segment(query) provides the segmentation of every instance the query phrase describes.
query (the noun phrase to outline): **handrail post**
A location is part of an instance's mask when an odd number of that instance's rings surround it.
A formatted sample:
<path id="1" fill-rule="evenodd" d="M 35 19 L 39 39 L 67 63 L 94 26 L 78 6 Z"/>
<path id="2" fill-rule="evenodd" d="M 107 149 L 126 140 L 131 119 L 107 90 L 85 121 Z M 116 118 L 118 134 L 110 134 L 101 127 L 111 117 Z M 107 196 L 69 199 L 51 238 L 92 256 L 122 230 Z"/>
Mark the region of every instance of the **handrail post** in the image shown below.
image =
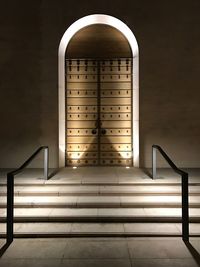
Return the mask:
<path id="1" fill-rule="evenodd" d="M 186 173 L 182 175 L 182 237 L 183 241 L 189 241 L 189 212 L 188 195 L 188 174 Z"/>
<path id="2" fill-rule="evenodd" d="M 46 147 L 44 149 L 44 176 L 47 181 L 48 179 L 48 175 L 49 161 L 49 149 L 50 148 Z"/>
<path id="3" fill-rule="evenodd" d="M 157 170 L 156 161 L 156 148 L 152 146 L 152 179 L 155 179 L 156 177 L 156 168 Z"/>
<path id="4" fill-rule="evenodd" d="M 156 176 L 156 150 L 158 150 L 171 167 L 174 171 L 180 175 L 181 175 L 182 183 L 181 182 L 182 188 L 182 220 L 181 218 L 182 226 L 182 237 L 183 241 L 188 242 L 189 240 L 189 209 L 188 182 L 188 173 L 185 172 L 177 168 L 177 167 L 168 156 L 161 147 L 157 145 L 153 145 L 152 148 L 152 178 L 154 179 Z"/>
<path id="5" fill-rule="evenodd" d="M 13 239 L 13 232 L 14 214 L 14 175 L 12 173 L 8 173 L 7 176 L 7 225 L 6 223 L 7 231 L 7 242 L 8 244 L 12 243 Z"/>
<path id="6" fill-rule="evenodd" d="M 43 148 L 44 150 L 44 176 L 47 180 L 48 178 L 49 158 L 49 150 L 48 146 L 41 146 L 33 153 L 31 157 L 22 164 L 19 168 L 14 170 L 14 171 L 7 173 L 7 204 L 6 211 L 7 209 L 6 226 L 6 240 L 7 244 L 11 244 L 13 240 L 14 234 L 13 227 L 14 229 L 14 177 L 16 174 L 21 172 L 35 157 Z"/>

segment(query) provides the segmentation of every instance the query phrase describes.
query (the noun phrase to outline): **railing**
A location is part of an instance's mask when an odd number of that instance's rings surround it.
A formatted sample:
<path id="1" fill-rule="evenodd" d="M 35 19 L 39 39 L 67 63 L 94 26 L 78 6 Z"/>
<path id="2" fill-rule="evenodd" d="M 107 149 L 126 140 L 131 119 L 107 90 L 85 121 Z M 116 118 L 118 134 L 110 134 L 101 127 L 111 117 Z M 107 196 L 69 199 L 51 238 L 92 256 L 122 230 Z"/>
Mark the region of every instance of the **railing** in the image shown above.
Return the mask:
<path id="1" fill-rule="evenodd" d="M 189 241 L 189 213 L 188 194 L 188 173 L 185 172 L 178 168 L 177 167 L 163 150 L 160 146 L 156 145 L 153 145 L 152 148 L 152 178 L 155 179 L 156 177 L 156 168 L 157 170 L 156 161 L 156 151 L 157 149 L 174 171 L 180 175 L 182 179 L 182 237 L 183 241 Z"/>
<path id="2" fill-rule="evenodd" d="M 48 179 L 49 157 L 49 150 L 47 146 L 42 146 L 36 150 L 28 160 L 24 162 L 25 163 L 18 168 L 8 173 L 7 174 L 7 216 L 6 235 L 7 243 L 10 244 L 13 240 L 13 235 L 14 211 L 14 176 L 19 173 L 22 172 L 25 167 L 29 165 L 32 160 L 39 154 L 41 150 L 44 150 L 44 175 L 45 179 Z"/>

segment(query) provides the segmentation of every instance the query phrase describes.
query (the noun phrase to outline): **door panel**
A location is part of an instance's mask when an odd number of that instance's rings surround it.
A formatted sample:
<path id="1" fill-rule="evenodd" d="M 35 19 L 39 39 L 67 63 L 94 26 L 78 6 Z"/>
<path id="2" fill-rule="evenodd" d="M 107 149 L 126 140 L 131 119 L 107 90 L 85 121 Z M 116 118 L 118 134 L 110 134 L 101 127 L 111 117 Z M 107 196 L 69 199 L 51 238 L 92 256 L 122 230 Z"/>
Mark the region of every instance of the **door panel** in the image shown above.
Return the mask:
<path id="1" fill-rule="evenodd" d="M 96 97 L 97 92 L 96 89 L 92 90 L 83 90 L 71 89 L 73 90 L 68 90 L 67 95 L 69 97 L 80 97 L 78 98 L 85 97 L 83 98 L 87 97 L 85 98 L 92 97 L 92 98 Z"/>
<path id="2" fill-rule="evenodd" d="M 131 80 L 131 75 L 127 74 L 102 74 L 101 77 L 100 81 L 103 82 L 111 82 L 115 81 L 114 82 L 118 81 L 123 82 L 130 82 Z"/>
<path id="3" fill-rule="evenodd" d="M 93 136 L 92 131 L 91 129 L 76 129 L 70 128 L 72 129 L 67 129 L 67 134 L 68 138 L 70 136 Z"/>
<path id="4" fill-rule="evenodd" d="M 96 140 L 96 136 L 81 136 L 79 137 L 75 136 L 71 137 L 73 136 L 67 136 L 68 143 L 71 144 L 71 143 L 76 144 L 87 144 L 94 143 L 98 142 Z"/>
<path id="5" fill-rule="evenodd" d="M 113 97 L 111 98 L 116 97 L 131 97 L 131 90 L 127 90 L 125 89 L 121 90 L 117 90 L 115 87 L 115 90 L 111 89 L 101 90 L 101 97 Z"/>
<path id="6" fill-rule="evenodd" d="M 127 112 L 130 113 L 131 111 L 131 106 L 125 106 L 127 105 L 123 106 L 119 105 L 121 106 L 105 106 L 101 105 L 101 112 L 105 114 L 108 113 L 110 114 L 110 112 L 116 113 L 114 112 L 127 113 Z"/>
<path id="7" fill-rule="evenodd" d="M 101 66 L 101 74 L 107 74 L 105 75 L 109 74 L 110 75 L 114 74 L 117 75 L 115 74 L 121 75 L 123 72 L 123 75 L 127 74 L 129 75 L 131 74 L 131 70 L 130 68 L 126 68 L 126 66 L 108 66 L 104 67 L 106 66 Z"/>
<path id="8" fill-rule="evenodd" d="M 130 157 L 131 155 L 131 153 L 129 152 L 114 152 L 111 151 L 107 152 L 101 152 L 101 159 L 108 158 L 122 159 L 126 158 L 125 159 Z"/>
<path id="9" fill-rule="evenodd" d="M 89 150 L 90 151 L 96 151 L 97 149 L 97 144 L 91 144 L 93 145 L 89 144 L 67 144 L 67 151 L 70 152 L 84 151 L 84 152 Z"/>
<path id="10" fill-rule="evenodd" d="M 108 121 L 103 120 L 105 121 L 102 121 L 102 128 L 110 129 L 111 128 L 119 129 L 119 123 L 116 122 L 118 121 L 112 121 L 106 120 Z M 120 129 L 126 128 L 125 129 L 129 128 L 127 129 L 131 128 L 131 121 L 120 121 Z"/>
<path id="11" fill-rule="evenodd" d="M 124 165 L 128 166 L 132 165 L 132 161 L 131 130 L 131 122 L 132 118 L 131 109 L 131 103 L 132 99 L 131 94 L 131 60 L 108 60 L 100 62 L 101 68 L 100 77 L 101 87 L 101 112 L 100 116 L 102 124 L 100 128 L 104 129 L 103 133 L 100 138 L 100 161 L 101 165 Z M 105 146 L 107 147 L 108 151 L 105 151 Z M 123 148 L 120 148 L 122 144 Z"/>
<path id="12" fill-rule="evenodd" d="M 99 165 L 99 164 L 96 158 L 94 159 L 86 159 L 85 156 L 83 160 L 82 158 L 80 159 L 69 159 L 69 156 L 66 160 L 66 165 L 69 166 L 95 166 Z"/>
<path id="13" fill-rule="evenodd" d="M 86 129 L 84 130 L 90 129 L 94 129 L 96 126 L 96 120 L 92 120 L 94 121 L 68 121 L 67 124 L 67 129 Z"/>
<path id="14" fill-rule="evenodd" d="M 92 109 L 96 110 L 97 101 L 96 97 L 92 98 L 88 97 L 81 98 L 77 95 L 76 97 L 68 97 L 67 104 L 67 105 L 72 106 L 70 105 L 75 106 L 76 106 L 76 108 L 80 107 L 81 106 L 93 106 L 90 108 L 94 108 Z"/>
<path id="15" fill-rule="evenodd" d="M 111 136 L 113 135 L 116 136 L 131 136 L 131 129 L 122 129 L 122 127 L 119 131 L 119 129 L 110 128 L 108 129 L 107 127 L 106 131 L 107 132 L 103 135 L 108 136 L 112 135 Z"/>
<path id="16" fill-rule="evenodd" d="M 85 90 L 86 89 L 86 85 L 85 83 L 81 83 L 76 81 L 73 81 L 73 83 L 68 81 L 69 82 L 67 86 L 67 91 L 71 89 Z M 97 84 L 93 83 L 87 83 L 87 88 L 88 90 L 92 90 L 97 88 Z"/>
<path id="17" fill-rule="evenodd" d="M 131 85 L 130 81 L 128 82 L 118 83 L 120 82 L 114 82 L 114 81 L 111 83 L 103 83 L 101 84 L 101 88 L 102 90 L 111 89 L 115 88 L 116 90 L 120 89 L 124 89 L 127 90 L 127 89 L 131 90 Z"/>
<path id="18" fill-rule="evenodd" d="M 131 59 L 112 59 L 106 60 L 70 59 L 66 61 L 66 124 L 66 165 L 107 165 L 132 166 L 132 112 L 131 105 L 132 101 L 131 78 Z"/>
<path id="19" fill-rule="evenodd" d="M 68 68 L 68 73 L 72 75 L 84 74 L 85 75 L 92 74 L 96 75 L 96 68 L 95 64 L 94 66 L 87 66 L 81 65 L 81 67 L 80 65 L 78 69 L 77 66 L 73 66 L 70 68 Z"/>
<path id="20" fill-rule="evenodd" d="M 97 106 L 97 92 L 98 94 L 97 85 L 97 72 L 96 61 L 89 61 L 84 59 L 82 60 L 67 60 L 66 63 L 66 82 L 67 86 L 66 91 L 66 120 L 66 141 L 67 145 L 66 154 L 66 164 L 70 166 L 79 165 L 94 165 L 98 164 L 98 136 L 92 133 L 92 129 L 96 129 L 97 111 L 98 111 Z"/>
<path id="21" fill-rule="evenodd" d="M 67 114 L 67 120 L 69 121 L 73 120 L 71 121 L 93 121 L 97 119 L 97 114 L 86 114 L 83 113 L 79 114 Z"/>
<path id="22" fill-rule="evenodd" d="M 72 106 L 68 105 L 66 108 L 67 114 L 71 114 L 76 113 L 74 114 L 80 113 L 78 114 L 85 113 L 89 114 L 93 113 L 91 114 L 96 114 L 97 110 L 96 106 Z"/>
<path id="23" fill-rule="evenodd" d="M 102 123 L 104 121 L 110 120 L 108 121 L 122 121 L 120 120 L 126 121 L 130 121 L 131 117 L 131 113 L 122 113 L 124 114 L 118 113 L 112 113 L 107 114 L 101 114 L 101 119 Z"/>
<path id="24" fill-rule="evenodd" d="M 109 136 L 101 136 L 101 144 L 109 143 L 112 144 L 116 144 L 116 143 L 120 144 L 124 144 L 131 143 L 131 137 L 129 136 L 117 136 L 111 135 Z"/>
<path id="25" fill-rule="evenodd" d="M 131 152 L 131 145 L 129 144 L 102 144 L 101 147 L 101 151 L 118 151 L 125 152 L 123 151 Z"/>
<path id="26" fill-rule="evenodd" d="M 104 105 L 111 106 L 110 104 L 112 103 L 112 106 L 120 106 L 123 105 L 121 106 L 127 105 L 131 106 L 131 98 L 129 97 L 124 98 L 116 97 L 117 98 L 109 97 L 105 97 L 107 98 L 102 98 L 101 100 L 101 104 Z"/>
<path id="27" fill-rule="evenodd" d="M 97 76 L 94 74 L 90 74 L 84 75 L 86 74 L 80 74 L 78 73 L 77 75 L 73 74 L 68 75 L 68 78 L 69 82 L 77 82 L 77 81 L 82 83 L 86 83 L 91 82 L 96 83 L 97 81 Z"/>
<path id="28" fill-rule="evenodd" d="M 132 166 L 132 159 L 110 159 L 104 158 L 100 160 L 100 165 L 109 166 L 113 166 L 111 165 L 118 166 Z"/>

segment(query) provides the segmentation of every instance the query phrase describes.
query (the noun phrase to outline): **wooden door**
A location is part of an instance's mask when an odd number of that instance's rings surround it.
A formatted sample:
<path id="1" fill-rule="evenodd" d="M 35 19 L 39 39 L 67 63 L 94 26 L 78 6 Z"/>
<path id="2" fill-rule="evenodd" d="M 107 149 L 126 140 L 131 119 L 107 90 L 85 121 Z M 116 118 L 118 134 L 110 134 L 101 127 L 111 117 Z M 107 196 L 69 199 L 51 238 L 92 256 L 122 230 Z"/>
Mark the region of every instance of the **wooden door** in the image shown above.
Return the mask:
<path id="1" fill-rule="evenodd" d="M 71 166 L 98 165 L 107 165 L 132 166 L 132 106 L 132 95 L 131 88 L 132 84 L 131 77 L 131 59 L 127 58 L 121 59 L 96 60 L 90 59 L 72 59 L 66 60 L 66 152 L 66 165 Z"/>

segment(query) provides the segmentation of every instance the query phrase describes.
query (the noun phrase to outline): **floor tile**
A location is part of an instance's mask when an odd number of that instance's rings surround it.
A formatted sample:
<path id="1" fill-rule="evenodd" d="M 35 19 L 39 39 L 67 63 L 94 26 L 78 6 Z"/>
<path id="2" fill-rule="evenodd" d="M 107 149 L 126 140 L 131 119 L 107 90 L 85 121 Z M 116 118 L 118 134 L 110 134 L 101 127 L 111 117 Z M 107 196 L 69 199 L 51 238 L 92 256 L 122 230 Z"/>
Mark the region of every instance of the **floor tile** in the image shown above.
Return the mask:
<path id="1" fill-rule="evenodd" d="M 199 266 L 195 261 L 194 259 L 142 259 L 138 260 L 132 260 L 132 266 L 135 267 L 197 267 Z"/>
<path id="2" fill-rule="evenodd" d="M 129 258 L 129 256 L 126 242 L 122 241 L 99 241 L 95 240 L 97 241 L 88 241 L 78 242 L 68 241 L 67 246 L 65 250 L 64 258 L 81 259 L 100 259 L 98 258 L 105 259 L 118 259 Z"/>
<path id="3" fill-rule="evenodd" d="M 1 238 L 0 241 L 0 248 L 5 244 L 6 240 L 3 238 Z"/>
<path id="4" fill-rule="evenodd" d="M 111 259 L 106 259 L 90 260 L 85 259 L 73 260 L 68 260 L 64 259 L 62 262 L 61 267 L 131 267 L 131 263 L 129 259 L 119 259 L 115 260 Z"/>
<path id="5" fill-rule="evenodd" d="M 192 257 L 190 253 L 184 243 L 181 239 L 173 239 L 169 240 L 162 238 L 164 239 L 156 240 L 157 239 L 151 240 L 141 240 L 143 241 L 137 240 L 133 240 L 128 242 L 129 251 L 130 251 L 131 258 L 145 258 L 143 259 L 164 258 L 166 259 L 171 258 L 190 258 Z"/>
<path id="6" fill-rule="evenodd" d="M 0 259 L 0 266 L 3 267 L 38 267 L 57 267 L 61 266 L 61 259 Z"/>
<path id="7" fill-rule="evenodd" d="M 62 258 L 63 255 L 65 250 L 66 244 L 67 243 L 59 240 L 59 239 L 54 242 L 50 242 L 52 241 L 48 240 L 41 242 L 40 240 L 34 239 L 36 240 L 31 242 L 27 239 L 15 239 L 11 245 L 9 247 L 2 257 L 2 259 L 7 258 L 19 258 L 23 259 L 30 258 L 41 258 L 45 259 L 56 258 Z"/>

